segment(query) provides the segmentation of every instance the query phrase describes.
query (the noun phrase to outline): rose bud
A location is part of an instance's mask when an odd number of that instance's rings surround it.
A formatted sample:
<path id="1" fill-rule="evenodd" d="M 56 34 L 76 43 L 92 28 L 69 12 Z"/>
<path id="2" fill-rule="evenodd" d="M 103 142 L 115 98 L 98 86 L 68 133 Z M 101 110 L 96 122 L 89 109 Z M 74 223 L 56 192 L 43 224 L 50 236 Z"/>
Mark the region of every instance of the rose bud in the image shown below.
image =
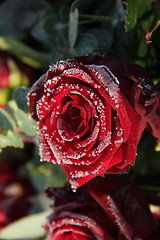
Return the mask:
<path id="1" fill-rule="evenodd" d="M 47 234 L 46 240 L 59 240 L 63 239 L 67 240 L 74 239 L 97 240 L 113 240 L 117 239 L 126 240 L 132 240 L 143 239 L 147 240 L 151 239 L 150 237 L 154 231 L 155 225 L 154 217 L 152 215 L 149 209 L 147 200 L 137 186 L 125 179 L 115 176 L 107 176 L 107 179 L 98 177 L 88 183 L 80 188 L 74 193 L 69 186 L 65 188 L 50 188 L 46 189 L 46 195 L 50 198 L 54 200 L 54 211 L 47 219 L 46 223 L 44 224 Z"/>
<path id="2" fill-rule="evenodd" d="M 64 170 L 74 190 L 88 181 L 98 175 L 103 176 L 107 173 L 127 173 L 129 169 L 130 165 L 134 165 L 138 143 L 145 128 L 147 123 L 153 135 L 160 141 L 160 120 L 159 116 L 160 110 L 159 97 L 149 76 L 143 68 L 133 63 L 129 63 L 123 64 L 112 57 L 81 57 L 77 58 L 77 63 L 71 60 L 61 61 L 51 67 L 32 87 L 28 97 L 31 115 L 35 120 L 39 121 L 39 141 L 41 160 L 50 162 L 60 164 Z"/>
<path id="3" fill-rule="evenodd" d="M 0 229 L 1 229 L 12 222 L 28 214 L 29 210 L 31 206 L 31 197 L 33 194 L 33 188 L 28 180 L 18 176 L 15 172 L 15 168 L 14 167 L 11 163 L 7 163 L 1 162 L 0 165 Z"/>

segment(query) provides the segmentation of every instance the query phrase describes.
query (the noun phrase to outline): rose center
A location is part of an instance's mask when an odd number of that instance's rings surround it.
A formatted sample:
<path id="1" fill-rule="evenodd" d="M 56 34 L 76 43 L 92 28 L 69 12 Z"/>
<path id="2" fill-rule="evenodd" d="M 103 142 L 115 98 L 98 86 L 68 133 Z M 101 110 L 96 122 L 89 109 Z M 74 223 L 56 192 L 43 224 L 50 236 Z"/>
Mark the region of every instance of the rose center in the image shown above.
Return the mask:
<path id="1" fill-rule="evenodd" d="M 71 141 L 75 139 L 79 138 L 88 132 L 90 128 L 91 125 L 91 129 L 93 125 L 92 122 L 93 118 L 92 117 L 92 110 L 90 105 L 86 99 L 82 97 L 78 94 L 74 94 L 70 97 L 71 96 L 64 97 L 62 103 L 61 114 L 58 115 L 57 122 L 57 128 L 60 135 L 64 140 Z"/>
<path id="2" fill-rule="evenodd" d="M 72 105 L 69 110 L 68 113 L 69 117 L 71 121 L 72 125 L 76 127 L 78 124 L 79 126 L 80 121 L 82 121 L 82 117 L 81 114 L 80 109 L 79 109 L 76 107 Z"/>

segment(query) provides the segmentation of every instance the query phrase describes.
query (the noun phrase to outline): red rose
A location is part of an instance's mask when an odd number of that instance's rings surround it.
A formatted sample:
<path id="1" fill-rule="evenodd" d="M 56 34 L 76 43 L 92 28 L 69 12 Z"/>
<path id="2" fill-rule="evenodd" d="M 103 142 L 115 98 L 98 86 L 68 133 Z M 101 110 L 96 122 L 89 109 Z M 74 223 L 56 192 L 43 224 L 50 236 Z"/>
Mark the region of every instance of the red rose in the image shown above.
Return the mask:
<path id="1" fill-rule="evenodd" d="M 137 146 L 143 131 L 148 121 L 152 134 L 160 140 L 160 130 L 159 125 L 160 119 L 158 116 L 160 111 L 158 95 L 151 96 L 155 90 L 151 81 L 144 69 L 139 66 L 132 63 L 126 64 L 122 64 L 118 61 L 109 57 L 79 57 L 76 62 L 69 60 L 65 61 L 61 61 L 51 67 L 32 87 L 29 96 L 30 113 L 35 120 L 39 121 L 39 139 L 41 160 L 61 164 L 73 188 L 76 188 L 98 175 L 104 176 L 105 173 L 125 173 L 129 171 L 129 166 L 134 164 Z"/>
<path id="2" fill-rule="evenodd" d="M 28 212 L 31 206 L 31 197 L 33 194 L 33 189 L 30 183 L 25 179 L 16 175 L 15 170 L 13 165 L 9 163 L 0 163 L 0 229 L 12 222 L 26 215 L 27 215 Z"/>
<path id="3" fill-rule="evenodd" d="M 149 209 L 148 204 L 144 196 L 137 186 L 125 179 L 116 176 L 107 176 L 106 179 L 98 177 L 93 180 L 89 183 L 78 189 L 75 194 L 70 188 L 63 188 L 59 189 L 49 188 L 45 192 L 50 198 L 55 200 L 54 212 L 48 217 L 47 221 L 44 225 L 44 227 L 48 233 L 47 240 L 59 240 L 63 239 L 67 240 L 74 239 L 97 240 L 113 240 L 117 239 L 126 240 L 131 240 L 142 239 L 149 240 L 155 229 L 155 223 L 154 218 Z"/>

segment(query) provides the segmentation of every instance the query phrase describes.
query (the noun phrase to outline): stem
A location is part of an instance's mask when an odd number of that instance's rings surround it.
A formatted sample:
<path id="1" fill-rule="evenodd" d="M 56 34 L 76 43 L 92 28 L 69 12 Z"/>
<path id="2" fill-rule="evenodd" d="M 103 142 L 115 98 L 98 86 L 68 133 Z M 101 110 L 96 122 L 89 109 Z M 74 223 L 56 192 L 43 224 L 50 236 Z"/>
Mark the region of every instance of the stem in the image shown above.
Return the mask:
<path id="1" fill-rule="evenodd" d="M 4 37 L 0 37 L 0 49 L 4 51 L 8 51 L 10 52 L 17 57 L 23 62 L 26 64 L 30 65 L 31 67 L 44 69 L 48 68 L 50 58 L 50 54 L 42 52 L 40 52 L 32 48 L 17 40 L 7 36 L 2 36 Z"/>
<path id="2" fill-rule="evenodd" d="M 151 30 L 150 32 L 149 32 L 145 35 L 146 43 L 147 44 L 151 43 L 153 41 L 148 40 L 151 38 L 153 32 L 157 29 L 160 24 L 160 20 L 159 19 Z"/>
<path id="3" fill-rule="evenodd" d="M 86 18 L 88 18 L 88 20 L 86 20 L 78 21 L 78 25 L 88 24 L 96 22 L 109 21 L 113 20 L 114 18 L 115 17 L 110 17 L 100 16 L 90 15 L 80 14 L 79 17 Z M 68 27 L 70 25 L 67 23 L 65 24 L 63 24 L 62 28 L 64 28 L 64 29 Z"/>
<path id="4" fill-rule="evenodd" d="M 109 21 L 113 20 L 113 15 L 112 17 L 106 16 L 101 16 L 93 15 L 83 14 L 79 14 L 80 19 L 81 18 L 85 18 L 95 21 Z"/>

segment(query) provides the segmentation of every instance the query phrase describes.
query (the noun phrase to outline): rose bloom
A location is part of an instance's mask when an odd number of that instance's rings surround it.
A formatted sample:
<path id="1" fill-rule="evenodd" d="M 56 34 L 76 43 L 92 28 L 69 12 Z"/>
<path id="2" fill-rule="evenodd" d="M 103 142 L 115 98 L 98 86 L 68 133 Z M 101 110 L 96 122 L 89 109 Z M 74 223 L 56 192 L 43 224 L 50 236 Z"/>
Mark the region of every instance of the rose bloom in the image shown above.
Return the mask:
<path id="1" fill-rule="evenodd" d="M 18 219 L 28 214 L 29 210 L 31 206 L 31 198 L 33 194 L 33 188 L 28 180 L 18 176 L 15 172 L 14 166 L 10 163 L 1 162 L 0 165 L 0 229 L 4 228 L 5 226 Z"/>
<path id="2" fill-rule="evenodd" d="M 137 145 L 146 126 L 147 125 L 155 137 L 160 141 L 160 111 L 159 96 L 149 76 L 143 68 L 133 63 L 122 63 L 110 57 L 90 56 L 92 57 L 81 57 L 77 58 L 77 63 L 71 60 L 61 61 L 50 67 L 48 71 L 33 85 L 28 96 L 30 108 L 30 112 L 33 118 L 39 122 L 39 140 L 41 160 L 59 164 L 62 166 L 73 188 L 77 188 L 98 175 L 102 176 L 106 173 L 127 173 L 130 165 L 134 165 L 136 155 Z"/>
<path id="3" fill-rule="evenodd" d="M 63 239 L 68 240 L 72 239 L 95 240 L 139 240 L 157 240 L 153 236 L 160 237 L 157 233 L 156 225 L 154 217 L 149 209 L 147 200 L 143 194 L 136 185 L 121 177 L 108 175 L 106 178 L 97 177 L 85 185 L 81 187 L 74 193 L 69 186 L 65 188 L 50 188 L 46 189 L 47 196 L 55 201 L 53 213 L 48 217 L 44 227 L 47 232 L 47 236 L 46 240 L 59 240 Z"/>

